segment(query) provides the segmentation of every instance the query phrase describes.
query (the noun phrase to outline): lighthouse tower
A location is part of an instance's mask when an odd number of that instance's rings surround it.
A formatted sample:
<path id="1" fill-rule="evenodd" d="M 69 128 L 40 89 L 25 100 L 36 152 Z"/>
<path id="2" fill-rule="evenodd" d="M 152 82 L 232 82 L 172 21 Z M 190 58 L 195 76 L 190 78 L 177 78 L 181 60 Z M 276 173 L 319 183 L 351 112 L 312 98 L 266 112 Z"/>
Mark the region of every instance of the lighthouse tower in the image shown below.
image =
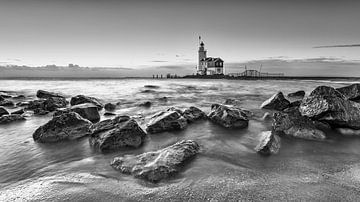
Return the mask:
<path id="1" fill-rule="evenodd" d="M 203 75 L 205 72 L 205 66 L 206 65 L 202 64 L 206 62 L 204 61 L 206 58 L 207 52 L 204 47 L 204 42 L 199 40 L 200 44 L 198 52 L 198 62 L 197 73 Z"/>

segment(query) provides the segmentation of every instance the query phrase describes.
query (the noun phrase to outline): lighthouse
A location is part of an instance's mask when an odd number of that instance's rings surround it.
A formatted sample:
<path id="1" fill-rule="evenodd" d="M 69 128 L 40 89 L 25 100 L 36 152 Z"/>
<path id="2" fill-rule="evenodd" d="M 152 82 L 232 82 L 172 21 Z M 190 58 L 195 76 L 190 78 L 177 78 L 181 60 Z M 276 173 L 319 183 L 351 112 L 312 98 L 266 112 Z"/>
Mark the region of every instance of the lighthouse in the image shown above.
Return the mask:
<path id="1" fill-rule="evenodd" d="M 198 60 L 198 64 L 196 74 L 199 75 L 223 75 L 224 73 L 223 67 L 224 61 L 220 58 L 219 57 L 215 58 L 211 57 L 207 57 L 207 51 L 205 50 L 204 43 L 205 42 L 201 41 L 201 37 L 199 37 L 199 41 Z"/>
<path id="2" fill-rule="evenodd" d="M 204 61 L 206 59 L 207 51 L 206 51 L 204 46 L 204 42 L 199 40 L 200 41 L 198 53 L 198 61 L 197 74 L 204 75 L 206 71 L 204 65 L 203 66 L 202 61 Z M 200 37 L 199 38 L 200 40 Z"/>

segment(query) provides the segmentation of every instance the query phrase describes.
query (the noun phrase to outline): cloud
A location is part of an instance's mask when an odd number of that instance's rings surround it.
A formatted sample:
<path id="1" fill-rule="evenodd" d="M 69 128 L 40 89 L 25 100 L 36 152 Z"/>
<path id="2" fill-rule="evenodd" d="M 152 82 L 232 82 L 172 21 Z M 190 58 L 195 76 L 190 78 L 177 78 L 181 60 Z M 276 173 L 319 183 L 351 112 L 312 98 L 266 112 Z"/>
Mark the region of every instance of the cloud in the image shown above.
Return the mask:
<path id="1" fill-rule="evenodd" d="M 347 48 L 360 47 L 360 44 L 346 44 L 344 45 L 332 45 L 320 46 L 316 46 L 312 48 Z"/>

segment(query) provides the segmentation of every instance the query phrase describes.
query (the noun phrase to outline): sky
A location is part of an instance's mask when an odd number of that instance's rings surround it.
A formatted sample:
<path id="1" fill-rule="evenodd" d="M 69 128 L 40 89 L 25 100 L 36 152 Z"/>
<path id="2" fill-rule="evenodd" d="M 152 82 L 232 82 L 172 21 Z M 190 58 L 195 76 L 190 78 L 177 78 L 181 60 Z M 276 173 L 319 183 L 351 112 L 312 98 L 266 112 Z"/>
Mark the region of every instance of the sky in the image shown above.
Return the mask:
<path id="1" fill-rule="evenodd" d="M 124 76 L 140 76 L 167 72 L 183 74 L 193 73 L 197 62 L 198 36 L 201 35 L 209 56 L 220 57 L 224 60 L 228 73 L 243 71 L 244 64 L 251 68 L 258 68 L 262 63 L 264 71 L 273 72 L 283 72 L 287 75 L 325 75 L 360 76 L 360 1 L 339 0 L 245 0 L 228 1 L 208 0 L 184 0 L 180 1 L 162 0 L 0 0 L 0 65 L 17 65 L 40 66 L 51 64 L 64 65 L 72 63 L 88 67 L 119 67 Z"/>

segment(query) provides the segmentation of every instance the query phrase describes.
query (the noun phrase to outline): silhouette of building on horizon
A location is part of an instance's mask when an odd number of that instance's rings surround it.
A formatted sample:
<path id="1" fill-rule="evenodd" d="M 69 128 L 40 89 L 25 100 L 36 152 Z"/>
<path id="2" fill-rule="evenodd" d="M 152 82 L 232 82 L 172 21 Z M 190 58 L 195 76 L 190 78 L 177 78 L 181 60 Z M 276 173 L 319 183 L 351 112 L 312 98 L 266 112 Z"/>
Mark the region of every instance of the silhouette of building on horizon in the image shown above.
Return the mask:
<path id="1" fill-rule="evenodd" d="M 201 41 L 201 37 L 199 35 L 199 42 L 198 59 L 198 65 L 196 69 L 196 74 L 199 75 L 223 75 L 224 73 L 224 61 L 219 57 L 216 58 L 212 57 L 207 57 L 207 50 L 205 49 L 205 45 L 203 41 Z"/>

